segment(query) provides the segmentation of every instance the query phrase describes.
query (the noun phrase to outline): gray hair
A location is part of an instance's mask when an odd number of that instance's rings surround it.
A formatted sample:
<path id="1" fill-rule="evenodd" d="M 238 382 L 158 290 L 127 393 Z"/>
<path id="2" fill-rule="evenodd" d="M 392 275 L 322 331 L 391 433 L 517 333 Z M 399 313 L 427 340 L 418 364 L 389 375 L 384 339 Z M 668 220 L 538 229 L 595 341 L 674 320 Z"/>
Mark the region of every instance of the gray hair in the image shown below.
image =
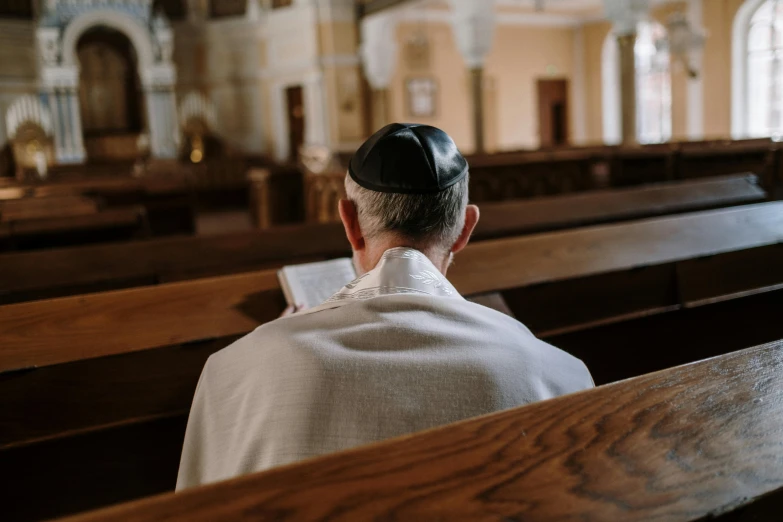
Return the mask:
<path id="1" fill-rule="evenodd" d="M 357 207 L 359 223 L 364 237 L 371 238 L 387 233 L 396 234 L 423 247 L 432 247 L 448 250 L 457 240 L 465 224 L 465 212 L 468 201 L 469 176 L 447 189 L 437 194 L 400 194 L 371 191 L 360 186 L 347 174 L 345 181 L 346 195 Z"/>

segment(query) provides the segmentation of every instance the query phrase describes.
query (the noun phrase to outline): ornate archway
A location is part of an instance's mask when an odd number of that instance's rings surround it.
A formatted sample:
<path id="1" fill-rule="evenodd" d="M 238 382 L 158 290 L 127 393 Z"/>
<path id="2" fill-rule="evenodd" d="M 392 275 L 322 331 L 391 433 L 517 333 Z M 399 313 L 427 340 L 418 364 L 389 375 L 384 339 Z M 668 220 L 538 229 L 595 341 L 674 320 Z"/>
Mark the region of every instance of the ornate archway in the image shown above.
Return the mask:
<path id="1" fill-rule="evenodd" d="M 40 63 L 42 95 L 47 102 L 55 123 L 55 151 L 58 162 L 65 163 L 83 162 L 85 157 L 78 93 L 80 71 L 77 53 L 77 44 L 84 34 L 95 28 L 109 28 L 121 33 L 130 40 L 136 54 L 146 109 L 150 148 L 153 157 L 176 158 L 179 140 L 174 89 L 177 73 L 171 59 L 173 48 L 173 35 L 167 21 L 160 15 L 152 17 L 151 10 L 152 0 L 139 0 L 132 2 L 121 0 L 104 0 L 98 7 L 90 2 L 78 3 L 67 0 L 50 0 L 46 4 L 37 29 L 38 53 Z"/>

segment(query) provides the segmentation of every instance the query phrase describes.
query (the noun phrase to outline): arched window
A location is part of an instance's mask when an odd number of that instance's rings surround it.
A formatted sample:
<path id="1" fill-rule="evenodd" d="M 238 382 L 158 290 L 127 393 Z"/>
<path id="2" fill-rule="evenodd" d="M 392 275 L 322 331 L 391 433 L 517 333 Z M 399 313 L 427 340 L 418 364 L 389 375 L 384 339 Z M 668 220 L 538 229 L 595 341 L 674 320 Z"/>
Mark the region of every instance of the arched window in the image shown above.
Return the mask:
<path id="1" fill-rule="evenodd" d="M 670 57 L 668 52 L 660 48 L 656 43 L 666 36 L 666 30 L 661 24 L 651 21 L 643 21 L 638 25 L 635 49 L 636 65 L 636 117 L 637 123 L 636 136 L 639 143 L 661 143 L 669 140 L 672 135 L 672 106 Z M 602 60 L 604 141 L 609 144 L 615 144 L 621 141 L 620 79 L 619 50 L 615 35 L 611 32 L 605 41 Z"/>
<path id="2" fill-rule="evenodd" d="M 668 52 L 657 48 L 656 42 L 666 38 L 666 30 L 662 25 L 652 22 L 639 23 L 637 39 L 635 46 L 636 64 L 637 102 L 636 114 L 637 126 L 637 138 L 640 143 L 661 143 L 670 140 L 672 133 L 672 99 L 670 57 Z"/>
<path id="3" fill-rule="evenodd" d="M 783 97 L 783 0 L 767 0 L 756 10 L 751 19 L 749 27 L 747 45 L 747 135 L 753 137 L 777 135 L 783 131 L 783 121 L 781 117 L 781 104 Z"/>
<path id="4" fill-rule="evenodd" d="M 783 0 L 746 0 L 738 11 L 734 21 L 732 47 L 732 135 L 735 139 L 770 136 L 783 134 L 783 117 L 781 117 L 781 103 L 783 99 Z"/>

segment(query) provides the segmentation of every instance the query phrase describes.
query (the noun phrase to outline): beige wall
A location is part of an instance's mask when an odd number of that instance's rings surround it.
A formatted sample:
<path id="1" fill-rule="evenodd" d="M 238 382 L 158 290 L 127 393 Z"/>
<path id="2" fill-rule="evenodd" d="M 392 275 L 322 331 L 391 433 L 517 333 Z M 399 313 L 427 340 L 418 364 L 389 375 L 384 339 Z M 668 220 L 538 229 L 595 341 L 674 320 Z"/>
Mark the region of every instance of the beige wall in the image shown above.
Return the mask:
<path id="1" fill-rule="evenodd" d="M 361 73 L 359 63 L 335 63 L 336 60 L 351 56 L 356 56 L 358 52 L 358 44 L 357 25 L 352 21 L 336 21 L 329 23 L 318 24 L 319 44 L 319 53 L 323 60 L 324 84 L 332 145 L 339 150 L 352 150 L 358 147 L 364 138 L 364 109 L 361 90 Z"/>
<path id="2" fill-rule="evenodd" d="M 574 32 L 571 28 L 555 28 L 523 27 L 507 25 L 498 28 L 492 52 L 488 58 L 486 66 L 486 75 L 495 78 L 497 89 L 497 146 L 502 150 L 538 147 L 540 140 L 539 132 L 537 80 L 549 78 L 566 79 L 573 85 L 572 72 L 573 68 Z M 569 127 L 573 136 L 575 114 L 573 93 L 569 93 L 570 118 Z"/>
<path id="3" fill-rule="evenodd" d="M 602 91 L 603 87 L 602 76 L 602 53 L 605 40 L 611 29 L 611 24 L 603 21 L 584 25 L 585 63 L 585 84 L 587 105 L 586 110 L 587 143 L 595 144 L 603 142 L 603 124 L 602 117 L 603 106 Z"/>
<path id="4" fill-rule="evenodd" d="M 430 118 L 417 118 L 417 122 L 437 126 L 450 134 L 460 148 L 466 151 L 472 150 L 473 134 L 470 123 L 469 88 L 469 78 L 463 61 L 455 45 L 450 26 L 446 24 L 432 24 L 425 27 L 430 51 L 429 68 L 425 70 L 414 70 L 406 59 L 405 44 L 420 27 L 412 24 L 401 24 L 398 29 L 398 38 L 400 45 L 399 57 L 389 94 L 389 116 L 392 121 L 403 122 L 411 122 L 413 118 L 407 108 L 406 80 L 416 76 L 434 77 L 438 86 L 435 116 Z"/>
<path id="5" fill-rule="evenodd" d="M 703 0 L 703 11 L 704 23 L 708 36 L 704 50 L 704 124 L 706 137 L 731 137 L 731 89 L 732 31 L 734 19 L 739 7 L 743 4 L 743 0 Z"/>
<path id="6" fill-rule="evenodd" d="M 539 78 L 571 78 L 573 67 L 574 31 L 570 28 L 550 28 L 501 25 L 497 30 L 494 44 L 485 66 L 486 82 L 494 87 L 493 93 L 486 98 L 488 147 L 503 150 L 537 147 L 539 143 L 536 82 Z M 418 118 L 419 122 L 438 126 L 450 134 L 462 150 L 470 153 L 473 149 L 473 132 L 470 119 L 471 112 L 470 79 L 462 58 L 456 47 L 450 25 L 443 23 L 431 23 L 424 29 L 430 45 L 430 65 L 428 70 L 413 70 L 406 59 L 405 44 L 422 26 L 413 24 L 401 24 L 398 29 L 399 59 L 390 90 L 390 116 L 393 121 L 411 121 L 407 106 L 406 80 L 415 76 L 430 76 L 436 79 L 439 87 L 436 116 L 431 118 Z M 573 133 L 575 114 L 571 95 L 571 132 Z"/>

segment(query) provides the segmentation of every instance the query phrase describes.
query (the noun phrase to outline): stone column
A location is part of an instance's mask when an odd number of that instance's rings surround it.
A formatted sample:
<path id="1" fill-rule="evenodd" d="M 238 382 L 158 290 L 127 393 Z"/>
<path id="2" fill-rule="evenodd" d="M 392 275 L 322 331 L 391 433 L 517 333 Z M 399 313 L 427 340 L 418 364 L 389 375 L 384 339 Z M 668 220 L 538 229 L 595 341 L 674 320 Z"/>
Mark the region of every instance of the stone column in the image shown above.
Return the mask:
<path id="1" fill-rule="evenodd" d="M 155 65 L 142 72 L 142 80 L 144 88 L 151 157 L 161 159 L 173 159 L 177 157 L 179 145 L 179 130 L 174 89 L 176 78 L 176 73 L 172 65 Z"/>
<path id="2" fill-rule="evenodd" d="M 324 79 L 322 73 L 312 73 L 306 77 L 304 85 L 303 94 L 304 113 L 306 118 L 305 125 L 305 144 L 311 144 L 327 145 L 330 144 L 324 87 Z"/>
<path id="3" fill-rule="evenodd" d="M 695 77 L 689 77 L 687 91 L 687 128 L 688 138 L 695 141 L 704 139 L 704 88 L 703 75 L 704 53 L 701 47 L 694 49 L 691 55 L 691 67 L 700 73 Z M 703 34 L 703 0 L 688 0 L 688 6 L 687 17 L 698 32 Z"/>
<path id="4" fill-rule="evenodd" d="M 396 38 L 397 20 L 392 14 L 384 13 L 365 18 L 362 22 L 361 27 L 362 44 L 360 50 L 364 72 L 372 91 L 372 120 L 373 132 L 390 123 L 389 89 L 395 71 L 398 54 L 398 47 Z"/>
<path id="5" fill-rule="evenodd" d="M 637 34 L 637 25 L 649 10 L 649 0 L 604 0 L 606 15 L 613 24 L 613 31 L 618 40 L 619 52 L 621 100 L 622 144 L 627 145 L 637 144 L 637 123 L 636 119 L 637 105 L 635 45 Z"/>
<path id="6" fill-rule="evenodd" d="M 637 120 L 636 116 L 637 98 L 635 51 L 635 46 L 637 35 L 635 31 L 630 34 L 618 35 L 617 40 L 619 48 L 619 54 L 621 98 L 621 128 L 622 142 L 625 146 L 637 143 Z"/>
<path id="7" fill-rule="evenodd" d="M 72 66 L 54 66 L 41 69 L 41 77 L 42 91 L 46 96 L 49 110 L 52 116 L 53 121 L 55 156 L 57 163 L 82 163 L 87 159 L 83 141 L 83 134 L 78 93 L 78 84 L 79 72 L 78 67 Z"/>
<path id="8" fill-rule="evenodd" d="M 471 81 L 472 115 L 475 149 L 475 153 L 481 153 L 485 151 L 484 136 L 484 102 L 483 85 L 484 63 L 493 43 L 496 22 L 493 2 L 469 0 L 449 0 L 452 7 L 452 26 L 456 42 L 461 54 L 470 73 Z"/>

